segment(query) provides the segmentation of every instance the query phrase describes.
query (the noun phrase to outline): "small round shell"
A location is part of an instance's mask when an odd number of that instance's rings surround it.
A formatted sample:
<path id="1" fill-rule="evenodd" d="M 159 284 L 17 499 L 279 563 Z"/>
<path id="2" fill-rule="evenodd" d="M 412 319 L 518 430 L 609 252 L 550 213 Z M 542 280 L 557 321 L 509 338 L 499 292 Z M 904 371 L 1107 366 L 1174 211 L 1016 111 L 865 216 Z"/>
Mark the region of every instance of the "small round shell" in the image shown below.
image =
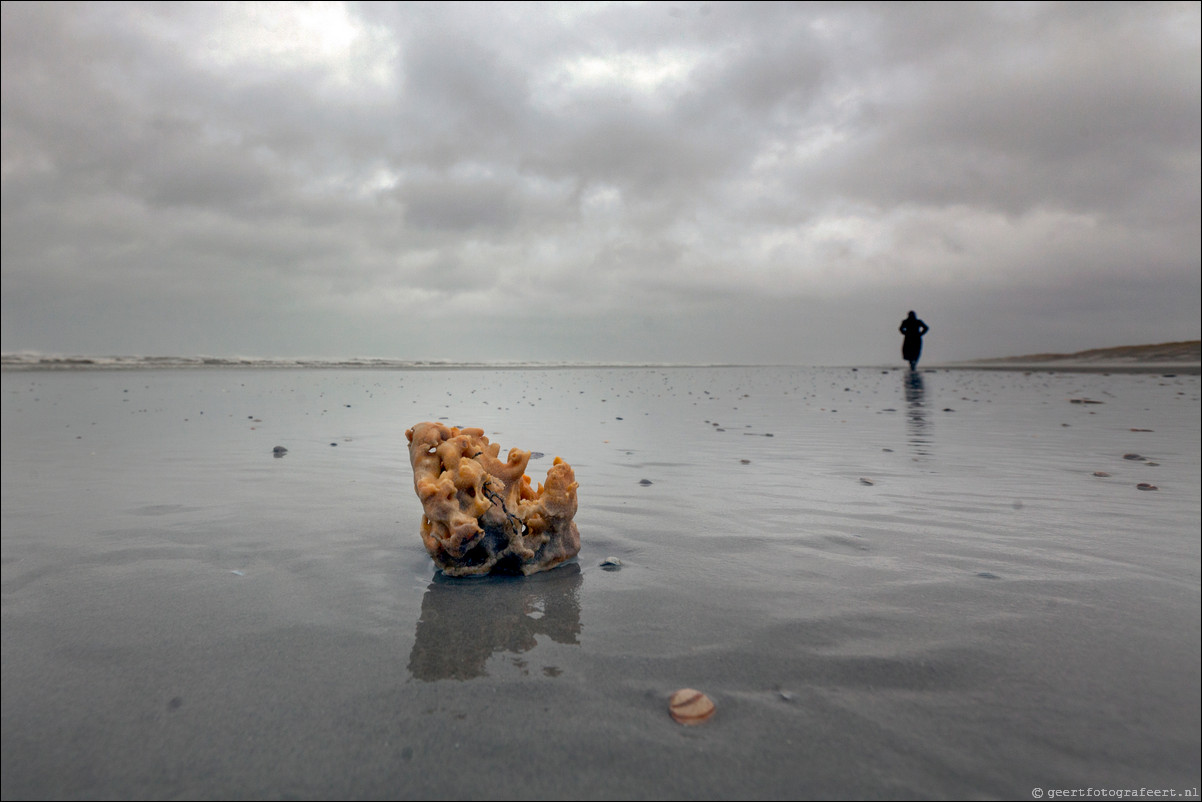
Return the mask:
<path id="1" fill-rule="evenodd" d="M 704 694 L 697 690 L 690 688 L 685 688 L 675 692 L 671 697 L 669 707 L 670 714 L 675 721 L 683 725 L 695 725 L 703 723 L 711 717 L 715 711 L 714 703 Z"/>

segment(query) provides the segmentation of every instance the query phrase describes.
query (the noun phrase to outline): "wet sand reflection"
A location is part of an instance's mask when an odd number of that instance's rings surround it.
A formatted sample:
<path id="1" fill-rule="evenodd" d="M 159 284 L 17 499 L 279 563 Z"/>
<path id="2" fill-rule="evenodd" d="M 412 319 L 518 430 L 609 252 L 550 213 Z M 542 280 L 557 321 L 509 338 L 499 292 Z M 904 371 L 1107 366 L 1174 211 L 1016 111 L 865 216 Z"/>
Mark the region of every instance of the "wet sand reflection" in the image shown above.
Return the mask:
<path id="1" fill-rule="evenodd" d="M 931 434 L 925 408 L 926 400 L 926 391 L 922 375 L 916 371 L 908 371 L 903 374 L 905 400 L 907 404 L 907 419 L 908 441 L 917 459 L 931 456 Z"/>
<path id="2" fill-rule="evenodd" d="M 583 577 L 578 564 L 570 563 L 547 572 L 525 577 L 452 578 L 439 574 L 433 578 L 422 600 L 422 610 L 409 663 L 409 672 L 417 679 L 427 681 L 449 679 L 464 680 L 487 675 L 486 662 L 496 653 L 522 655 L 537 646 L 536 636 L 543 635 L 559 644 L 577 645 L 581 629 L 579 591 Z M 552 677 L 560 671 L 556 666 L 542 666 L 542 672 Z M 527 669 L 524 660 L 517 660 L 518 666 Z"/>

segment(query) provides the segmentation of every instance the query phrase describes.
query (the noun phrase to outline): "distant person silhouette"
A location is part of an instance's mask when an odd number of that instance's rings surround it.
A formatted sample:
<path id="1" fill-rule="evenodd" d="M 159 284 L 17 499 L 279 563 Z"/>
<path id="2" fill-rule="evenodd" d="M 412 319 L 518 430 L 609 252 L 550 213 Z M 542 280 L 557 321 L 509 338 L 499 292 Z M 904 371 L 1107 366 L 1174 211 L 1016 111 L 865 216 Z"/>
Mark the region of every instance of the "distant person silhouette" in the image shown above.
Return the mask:
<path id="1" fill-rule="evenodd" d="M 907 318 L 903 320 L 899 327 L 899 331 L 904 337 L 902 349 L 902 356 L 909 363 L 911 371 L 915 369 L 920 357 L 922 348 L 922 336 L 928 332 L 929 328 L 925 322 L 917 318 L 914 311 L 909 311 Z"/>

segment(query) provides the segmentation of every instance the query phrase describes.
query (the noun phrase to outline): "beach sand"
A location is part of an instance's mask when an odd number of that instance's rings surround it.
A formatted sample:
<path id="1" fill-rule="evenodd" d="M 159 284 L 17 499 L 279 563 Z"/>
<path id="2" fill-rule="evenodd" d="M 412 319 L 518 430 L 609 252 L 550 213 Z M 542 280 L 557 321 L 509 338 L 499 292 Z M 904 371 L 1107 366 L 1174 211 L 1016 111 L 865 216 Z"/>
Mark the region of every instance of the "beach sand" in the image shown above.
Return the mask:
<path id="1" fill-rule="evenodd" d="M 1196 795 L 1200 780 L 1200 389 L 1197 375 L 755 368 L 432 370 L 203 370 L 3 371 L 2 782 L 3 798 L 588 798 L 831 798 L 1032 799 L 1033 789 L 1161 789 Z M 577 562 L 527 579 L 450 580 L 437 576 L 417 534 L 420 518 L 403 432 L 416 422 L 480 426 L 494 442 L 544 453 L 529 469 L 537 481 L 557 454 L 576 469 L 582 550 Z M 688 686 L 710 695 L 717 713 L 703 725 L 683 728 L 668 716 L 669 694 Z"/>

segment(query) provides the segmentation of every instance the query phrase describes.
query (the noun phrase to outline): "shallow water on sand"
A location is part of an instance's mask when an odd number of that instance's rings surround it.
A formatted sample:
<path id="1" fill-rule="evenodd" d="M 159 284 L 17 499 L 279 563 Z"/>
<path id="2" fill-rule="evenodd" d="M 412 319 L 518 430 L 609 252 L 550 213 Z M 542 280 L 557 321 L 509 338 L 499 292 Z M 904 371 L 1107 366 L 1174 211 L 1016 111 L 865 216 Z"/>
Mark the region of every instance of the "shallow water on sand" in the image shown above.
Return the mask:
<path id="1" fill-rule="evenodd" d="M 1199 783 L 1199 377 L 1183 376 L 767 368 L 612 369 L 4 371 L 3 378 L 3 796 L 692 797 L 1029 797 L 1033 788 L 1196 788 Z M 447 580 L 436 575 L 421 545 L 404 429 L 425 419 L 483 428 L 492 441 L 544 453 L 529 469 L 537 481 L 557 454 L 572 464 L 579 480 L 579 561 L 531 579 Z M 667 716 L 667 695 L 687 685 L 709 693 L 718 712 L 704 727 L 682 728 Z M 616 572 L 598 565 L 610 555 L 623 562 Z"/>

